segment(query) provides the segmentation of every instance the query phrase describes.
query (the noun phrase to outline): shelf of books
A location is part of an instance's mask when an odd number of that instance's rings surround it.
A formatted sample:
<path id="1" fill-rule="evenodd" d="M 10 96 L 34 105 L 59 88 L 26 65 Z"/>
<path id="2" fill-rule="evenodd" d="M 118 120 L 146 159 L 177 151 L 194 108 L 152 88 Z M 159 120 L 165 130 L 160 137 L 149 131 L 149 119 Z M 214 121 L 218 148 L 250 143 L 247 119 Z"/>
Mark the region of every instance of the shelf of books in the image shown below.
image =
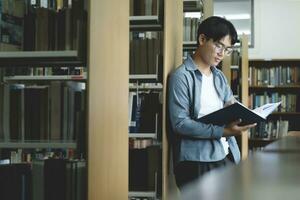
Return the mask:
<path id="1" fill-rule="evenodd" d="M 184 0 L 183 3 L 183 52 L 183 56 L 184 60 L 186 58 L 188 54 L 192 54 L 195 50 L 197 45 L 197 31 L 198 25 L 201 21 L 203 18 L 203 12 L 204 14 L 203 7 L 203 1 L 199 0 L 190 1 L 188 0 Z"/>
<path id="2" fill-rule="evenodd" d="M 294 59 L 283 59 L 267 60 L 260 59 L 256 60 L 249 60 L 249 103 L 252 108 L 258 107 L 264 103 L 281 101 L 281 106 L 274 113 L 270 115 L 269 120 L 265 123 L 261 123 L 251 132 L 250 139 L 262 138 L 266 140 L 274 140 L 286 136 L 289 131 L 295 131 L 300 130 L 299 122 L 300 118 L 300 98 L 299 94 L 300 76 L 300 60 Z"/>
<path id="3" fill-rule="evenodd" d="M 0 174 L 6 171 L 13 173 L 9 175 L 12 185 L 7 185 L 7 191 L 16 191 L 15 194 L 3 194 L 1 198 L 15 200 L 19 199 L 30 200 L 45 199 L 46 195 L 49 199 L 75 199 L 82 200 L 87 198 L 86 148 L 87 110 L 86 92 L 87 84 L 86 51 L 86 0 L 42 0 L 38 1 L 18 0 L 0 0 L 0 7 Z"/>
<path id="4" fill-rule="evenodd" d="M 162 81 L 163 65 L 162 59 L 163 55 L 163 34 L 162 27 L 153 31 L 153 29 L 146 30 L 147 25 L 143 24 L 144 30 L 135 29 L 131 28 L 130 37 L 130 54 L 129 81 L 128 116 L 128 120 L 129 156 L 129 199 L 141 198 L 148 199 L 156 199 L 161 197 L 162 185 L 162 146 L 157 144 L 161 143 L 162 137 L 162 103 L 161 99 L 163 87 Z M 134 6 L 140 6 L 136 0 Z M 148 26 L 154 26 L 150 22 Z M 131 18 L 137 19 L 139 16 Z M 152 4 L 146 4 L 147 7 Z"/>
<path id="5" fill-rule="evenodd" d="M 87 188 L 82 184 L 86 182 L 85 163 L 86 149 L 86 75 L 80 74 L 84 70 L 76 68 L 78 75 L 45 75 L 46 72 L 50 74 L 54 72 L 63 71 L 67 74 L 66 69 L 54 68 L 36 67 L 20 68 L 9 67 L 5 68 L 1 68 L 0 98 L 0 172 L 3 167 L 1 164 L 11 168 L 17 168 L 25 163 L 34 166 L 25 172 L 33 176 L 25 176 L 34 182 L 22 183 L 25 189 L 22 199 L 32 199 L 25 196 L 30 194 L 33 199 L 40 199 L 48 190 L 50 196 L 52 189 L 56 188 L 55 183 L 62 181 L 65 174 L 71 173 L 81 177 L 79 183 L 72 178 L 66 178 L 67 182 L 60 185 L 64 188 L 68 187 L 74 189 L 80 186 L 79 193 L 71 192 L 68 195 L 81 199 L 86 199 L 86 194 Z M 33 175 L 45 172 L 49 170 L 44 179 L 49 179 L 53 178 L 49 183 L 45 180 L 36 180 Z M 66 195 L 66 191 L 62 191 L 56 194 L 56 200 Z M 49 176 L 52 174 L 61 174 L 55 178 Z M 75 73 L 70 68 L 66 68 L 69 73 Z M 72 168 L 67 167 L 72 160 Z M 47 186 L 39 186 L 47 182 Z M 35 167 L 38 162 L 40 167 Z M 32 186 L 32 191 L 28 189 Z M 42 177 L 35 177 L 39 179 Z"/>
<path id="6" fill-rule="evenodd" d="M 162 45 L 163 37 L 163 33 L 160 29 L 160 31 L 130 31 L 130 65 L 129 76 L 130 82 L 152 82 L 157 83 L 161 82 L 163 69 L 162 66 L 162 54 L 163 50 Z"/>
<path id="7" fill-rule="evenodd" d="M 177 28 L 173 22 L 179 18 L 178 13 L 182 8 L 182 2 L 175 2 L 168 0 L 145 0 L 147 1 L 132 0 L 130 6 L 131 10 L 130 37 L 129 93 L 128 109 L 129 145 L 129 199 L 167 199 L 167 158 L 167 145 L 165 129 L 166 117 L 164 112 L 166 99 L 166 84 L 167 76 L 170 70 L 180 63 L 173 63 L 177 60 L 176 53 L 179 42 Z M 146 20 L 141 20 L 144 24 L 140 27 L 137 26 L 139 22 L 132 22 L 133 19 L 143 19 L 149 18 L 149 14 L 154 19 L 153 15 L 157 15 L 157 19 L 158 26 Z M 157 7 L 157 11 L 153 10 Z M 137 11 L 142 5 L 142 8 Z M 139 15 L 146 15 L 142 17 Z"/>
<path id="8" fill-rule="evenodd" d="M 86 61 L 85 51 L 86 49 L 86 23 L 87 15 L 85 7 L 86 4 L 84 0 L 73 0 L 69 1 L 57 0 L 42 0 L 38 1 L 16 0 L 2 0 L 0 3 L 0 14 L 1 18 L 0 33 L 0 66 L 19 66 L 38 65 L 57 66 L 84 65 Z"/>
<path id="9" fill-rule="evenodd" d="M 163 27 L 163 12 L 164 4 L 163 6 L 164 1 L 162 0 L 130 0 L 130 15 L 129 19 L 130 23 L 130 30 L 137 30 L 141 31 L 146 30 L 150 31 L 161 30 Z"/>

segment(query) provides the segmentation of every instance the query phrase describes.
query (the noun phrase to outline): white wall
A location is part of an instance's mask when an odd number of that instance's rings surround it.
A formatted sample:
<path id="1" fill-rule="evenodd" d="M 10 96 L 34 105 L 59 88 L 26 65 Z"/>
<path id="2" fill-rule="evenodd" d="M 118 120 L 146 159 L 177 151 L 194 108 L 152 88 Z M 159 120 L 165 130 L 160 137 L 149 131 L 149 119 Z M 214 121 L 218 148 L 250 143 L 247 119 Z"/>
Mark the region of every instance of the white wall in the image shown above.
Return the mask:
<path id="1" fill-rule="evenodd" d="M 249 59 L 294 59 L 300 59 L 300 0 L 254 0 L 254 33 L 255 31 L 254 40 L 254 48 L 249 48 Z"/>

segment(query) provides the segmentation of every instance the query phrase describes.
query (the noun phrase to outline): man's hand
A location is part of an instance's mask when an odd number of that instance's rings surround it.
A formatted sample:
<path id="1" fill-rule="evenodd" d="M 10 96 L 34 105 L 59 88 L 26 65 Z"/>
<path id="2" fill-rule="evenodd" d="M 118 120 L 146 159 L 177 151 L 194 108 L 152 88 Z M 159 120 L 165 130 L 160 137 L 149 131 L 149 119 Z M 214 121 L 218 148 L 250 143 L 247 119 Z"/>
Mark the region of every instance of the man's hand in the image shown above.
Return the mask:
<path id="1" fill-rule="evenodd" d="M 238 126 L 239 123 L 241 123 L 241 120 L 236 120 L 238 121 L 235 121 L 227 125 L 224 129 L 223 137 L 224 135 L 224 137 L 231 136 L 236 136 L 241 135 L 242 132 L 248 130 L 248 129 L 256 126 L 257 125 L 256 123 L 243 126 Z"/>

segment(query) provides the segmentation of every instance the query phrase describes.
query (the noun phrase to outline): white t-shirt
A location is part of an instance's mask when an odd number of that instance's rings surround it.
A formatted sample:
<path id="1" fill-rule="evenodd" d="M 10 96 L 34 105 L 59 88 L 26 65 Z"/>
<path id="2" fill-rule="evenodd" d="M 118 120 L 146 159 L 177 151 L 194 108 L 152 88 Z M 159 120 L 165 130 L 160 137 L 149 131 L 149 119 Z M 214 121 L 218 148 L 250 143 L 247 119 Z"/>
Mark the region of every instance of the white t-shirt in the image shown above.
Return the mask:
<path id="1" fill-rule="evenodd" d="M 211 72 L 209 76 L 202 74 L 202 82 L 200 100 L 201 104 L 199 114 L 198 112 L 198 117 L 201 117 L 205 115 L 220 109 L 223 108 L 223 102 L 219 97 L 214 86 L 213 74 Z M 228 142 L 227 142 L 225 137 L 222 137 L 221 140 L 224 150 L 226 154 L 226 156 L 229 152 L 228 148 L 229 148 Z"/>

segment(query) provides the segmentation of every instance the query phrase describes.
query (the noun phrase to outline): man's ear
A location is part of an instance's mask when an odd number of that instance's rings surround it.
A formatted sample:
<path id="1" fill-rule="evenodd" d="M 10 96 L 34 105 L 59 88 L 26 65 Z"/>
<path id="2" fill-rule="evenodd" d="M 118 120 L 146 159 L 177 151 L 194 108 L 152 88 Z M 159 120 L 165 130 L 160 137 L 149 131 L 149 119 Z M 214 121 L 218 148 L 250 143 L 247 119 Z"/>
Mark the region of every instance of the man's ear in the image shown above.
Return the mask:
<path id="1" fill-rule="evenodd" d="M 206 36 L 204 34 L 200 34 L 198 38 L 199 44 L 199 45 L 203 45 L 206 39 Z"/>

